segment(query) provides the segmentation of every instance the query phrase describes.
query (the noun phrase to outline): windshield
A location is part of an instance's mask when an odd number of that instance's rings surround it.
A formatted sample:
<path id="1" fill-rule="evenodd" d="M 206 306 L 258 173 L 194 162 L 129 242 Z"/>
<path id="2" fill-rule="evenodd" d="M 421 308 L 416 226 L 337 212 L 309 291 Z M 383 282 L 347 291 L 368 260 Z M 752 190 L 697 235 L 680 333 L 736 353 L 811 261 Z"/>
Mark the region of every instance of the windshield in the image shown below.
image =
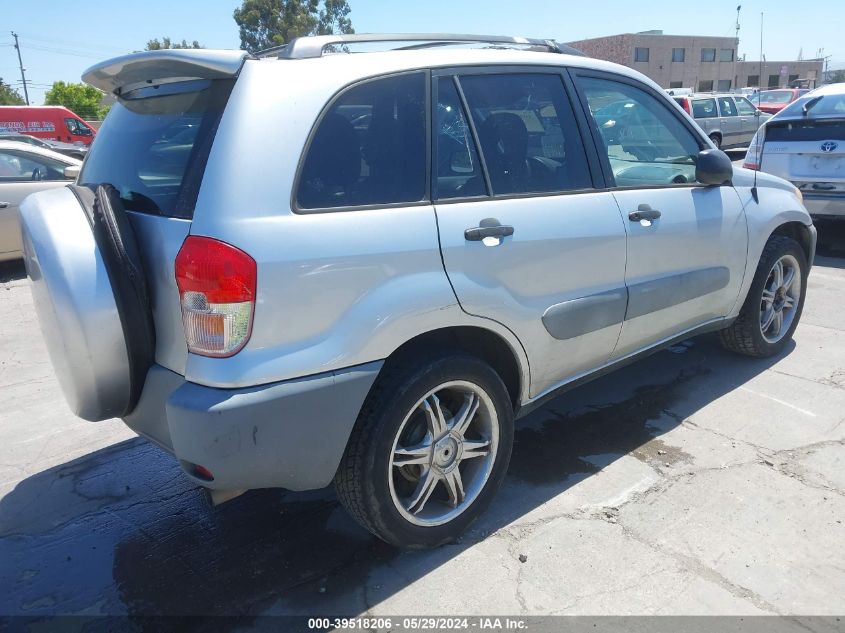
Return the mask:
<path id="1" fill-rule="evenodd" d="M 803 109 L 804 105 L 813 102 L 808 109 L 806 116 L 810 118 L 835 117 L 845 117 L 845 93 L 841 94 L 831 94 L 822 96 L 810 94 L 806 94 L 781 111 L 778 118 L 790 116 L 804 116 Z"/>
<path id="2" fill-rule="evenodd" d="M 200 80 L 150 87 L 131 93 L 113 106 L 88 154 L 79 179 L 80 184 L 96 185 L 109 183 L 117 189 L 127 210 L 173 217 L 192 218 L 205 165 L 220 117 L 233 84 L 231 80 Z"/>

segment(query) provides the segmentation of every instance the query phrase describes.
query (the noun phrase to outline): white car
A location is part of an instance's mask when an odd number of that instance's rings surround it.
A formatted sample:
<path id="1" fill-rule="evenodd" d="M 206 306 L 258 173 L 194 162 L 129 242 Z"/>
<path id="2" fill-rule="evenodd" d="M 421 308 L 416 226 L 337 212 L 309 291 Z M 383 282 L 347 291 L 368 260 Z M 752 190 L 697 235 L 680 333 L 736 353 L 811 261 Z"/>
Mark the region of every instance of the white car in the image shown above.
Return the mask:
<path id="1" fill-rule="evenodd" d="M 744 162 L 744 167 L 770 173 L 790 181 L 802 192 L 805 206 L 814 218 L 828 218 L 845 219 L 845 82 L 824 86 L 802 96 L 761 126 L 751 143 Z"/>
<path id="2" fill-rule="evenodd" d="M 81 161 L 51 150 L 16 141 L 0 141 L 0 262 L 18 259 L 23 256 L 18 211 L 19 204 L 31 193 L 63 186 L 76 178 Z"/>

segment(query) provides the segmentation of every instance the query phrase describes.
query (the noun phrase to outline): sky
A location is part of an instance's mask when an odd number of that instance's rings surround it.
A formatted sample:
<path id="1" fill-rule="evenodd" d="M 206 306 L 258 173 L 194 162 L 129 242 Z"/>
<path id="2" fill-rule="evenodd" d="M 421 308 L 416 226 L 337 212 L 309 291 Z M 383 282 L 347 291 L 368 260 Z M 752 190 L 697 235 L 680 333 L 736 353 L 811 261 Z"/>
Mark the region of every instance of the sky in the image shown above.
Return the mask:
<path id="1" fill-rule="evenodd" d="M 17 57 L 10 30 L 18 33 L 32 104 L 43 104 L 44 93 L 56 79 L 75 83 L 88 66 L 105 59 L 143 48 L 149 39 L 167 36 L 174 40 L 196 40 L 208 48 L 239 48 L 238 27 L 231 16 L 239 0 L 145 0 L 141 3 L 110 0 L 85 0 L 33 3 L 22 0 L 0 0 L 0 78 L 19 88 L 21 84 Z M 524 0 L 428 0 L 424 2 L 363 0 L 349 0 L 353 27 L 359 32 L 441 32 L 498 34 L 557 39 L 562 42 L 614 34 L 661 29 L 667 34 L 733 36 L 736 22 L 737 0 L 711 0 L 707 3 L 648 0 L 603 0 L 598 3 Z M 763 51 L 767 61 L 795 60 L 802 51 L 805 59 L 816 56 L 820 48 L 830 57 L 831 68 L 845 68 L 845 3 L 840 0 L 756 0 L 741 3 L 739 56 L 752 60 L 759 59 L 761 11 L 763 16 Z"/>

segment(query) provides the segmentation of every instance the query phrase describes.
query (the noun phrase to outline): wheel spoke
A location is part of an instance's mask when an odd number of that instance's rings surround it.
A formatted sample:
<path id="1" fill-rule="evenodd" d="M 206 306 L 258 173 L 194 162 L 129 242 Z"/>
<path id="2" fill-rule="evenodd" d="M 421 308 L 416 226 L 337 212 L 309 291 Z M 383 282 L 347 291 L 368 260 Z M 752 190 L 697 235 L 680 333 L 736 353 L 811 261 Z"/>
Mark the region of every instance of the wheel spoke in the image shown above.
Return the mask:
<path id="1" fill-rule="evenodd" d="M 784 309 L 790 308 L 794 307 L 795 301 L 791 296 L 787 295 L 784 298 Z"/>
<path id="2" fill-rule="evenodd" d="M 761 318 L 761 330 L 765 333 L 771 325 L 774 320 L 777 313 L 772 307 L 769 307 Z"/>
<path id="3" fill-rule="evenodd" d="M 399 467 L 415 464 L 421 464 L 426 465 L 430 464 L 432 447 L 428 442 L 410 447 L 399 447 L 395 450 L 393 460 L 393 465 Z"/>
<path id="4" fill-rule="evenodd" d="M 474 393 L 466 394 L 464 402 L 460 409 L 453 419 L 451 427 L 451 430 L 462 436 L 464 435 L 478 410 L 480 403 L 478 396 Z"/>
<path id="5" fill-rule="evenodd" d="M 773 329 L 773 335 L 777 337 L 780 333 L 783 326 L 783 315 L 782 311 L 778 311 L 775 315 Z"/>
<path id="6" fill-rule="evenodd" d="M 453 470 L 445 474 L 444 481 L 449 497 L 450 504 L 454 507 L 456 507 L 463 501 L 465 496 L 461 474 L 458 467 L 454 467 Z"/>
<path id="7" fill-rule="evenodd" d="M 774 288 L 777 289 L 783 285 L 784 273 L 782 260 L 780 260 L 773 266 L 773 276 Z"/>
<path id="8" fill-rule="evenodd" d="M 764 288 L 762 295 L 762 302 L 770 306 L 774 301 L 775 295 L 774 291 Z"/>
<path id="9" fill-rule="evenodd" d="M 785 273 L 784 278 L 782 284 L 787 291 L 790 289 L 796 277 L 796 269 L 790 266 Z"/>
<path id="10" fill-rule="evenodd" d="M 417 514 L 422 510 L 432 494 L 439 480 L 433 469 L 427 468 L 420 479 L 416 489 L 413 495 L 409 501 L 406 509 L 413 514 Z"/>
<path id="11" fill-rule="evenodd" d="M 423 409 L 426 414 L 428 429 L 433 439 L 437 440 L 447 431 L 447 425 L 440 402 L 435 394 L 431 394 L 422 404 Z"/>
<path id="12" fill-rule="evenodd" d="M 465 440 L 463 443 L 463 451 L 461 456 L 461 460 L 479 457 L 483 457 L 489 454 L 490 450 L 490 442 L 487 440 Z"/>

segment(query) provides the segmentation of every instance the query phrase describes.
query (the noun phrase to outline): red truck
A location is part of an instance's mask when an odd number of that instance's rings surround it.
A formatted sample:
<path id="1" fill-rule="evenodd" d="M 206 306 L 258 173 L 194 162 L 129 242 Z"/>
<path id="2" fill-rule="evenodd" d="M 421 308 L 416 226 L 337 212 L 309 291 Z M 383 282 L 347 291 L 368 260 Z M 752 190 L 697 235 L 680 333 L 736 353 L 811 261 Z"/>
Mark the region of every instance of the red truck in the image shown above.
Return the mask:
<path id="1" fill-rule="evenodd" d="M 7 133 L 20 133 L 44 139 L 54 140 L 71 143 L 91 144 L 96 134 L 95 130 L 73 112 L 62 106 L 0 106 L 0 134 Z"/>

